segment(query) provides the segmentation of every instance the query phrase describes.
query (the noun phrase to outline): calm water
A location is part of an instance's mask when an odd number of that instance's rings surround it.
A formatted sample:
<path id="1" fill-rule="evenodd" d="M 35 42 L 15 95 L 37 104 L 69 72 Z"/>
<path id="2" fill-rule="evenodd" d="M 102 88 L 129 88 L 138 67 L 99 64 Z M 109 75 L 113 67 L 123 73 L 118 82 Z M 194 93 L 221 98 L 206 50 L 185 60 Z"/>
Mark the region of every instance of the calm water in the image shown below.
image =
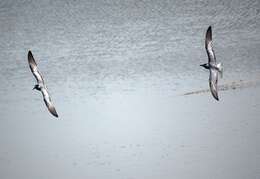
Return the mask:
<path id="1" fill-rule="evenodd" d="M 181 96 L 184 92 L 208 88 L 208 73 L 198 65 L 207 61 L 204 45 L 205 31 L 209 25 L 213 25 L 213 41 L 217 59 L 224 64 L 224 77 L 219 83 L 227 84 L 237 81 L 256 81 L 260 79 L 260 2 L 247 0 L 235 1 L 188 1 L 178 0 L 174 1 L 132 0 L 55 1 L 0 0 L 0 7 L 0 138 L 0 178 L 8 179 L 17 178 L 31 179 L 36 178 L 119 178 L 229 178 L 260 178 L 260 172 L 260 126 L 259 118 L 260 112 L 260 103 L 259 86 L 238 90 L 220 92 L 221 102 L 215 102 L 209 93 L 189 96 Z M 29 48 L 33 53 L 44 77 L 61 120 L 54 119 L 48 112 L 39 93 L 31 90 L 35 82 L 28 67 L 27 55 Z"/>

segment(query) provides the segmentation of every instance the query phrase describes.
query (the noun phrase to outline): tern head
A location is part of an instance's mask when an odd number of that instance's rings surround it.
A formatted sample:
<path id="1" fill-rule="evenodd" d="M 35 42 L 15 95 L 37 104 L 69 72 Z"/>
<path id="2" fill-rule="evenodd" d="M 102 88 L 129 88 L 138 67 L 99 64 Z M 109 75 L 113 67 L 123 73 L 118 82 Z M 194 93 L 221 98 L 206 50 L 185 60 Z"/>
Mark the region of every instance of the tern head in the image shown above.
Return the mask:
<path id="1" fill-rule="evenodd" d="M 40 91 L 40 87 L 37 83 L 32 90 L 34 90 L 35 89 Z"/>
<path id="2" fill-rule="evenodd" d="M 203 67 L 206 69 L 209 69 L 209 64 L 207 63 L 199 65 Z"/>

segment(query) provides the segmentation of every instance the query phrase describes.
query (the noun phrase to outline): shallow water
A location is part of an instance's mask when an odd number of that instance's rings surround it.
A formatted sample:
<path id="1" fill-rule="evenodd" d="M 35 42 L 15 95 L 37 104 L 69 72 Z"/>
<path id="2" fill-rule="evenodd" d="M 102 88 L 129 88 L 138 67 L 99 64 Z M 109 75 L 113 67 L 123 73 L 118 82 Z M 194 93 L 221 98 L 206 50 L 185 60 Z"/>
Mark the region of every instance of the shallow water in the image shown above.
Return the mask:
<path id="1" fill-rule="evenodd" d="M 259 178 L 260 156 L 259 134 L 260 130 L 259 119 L 259 86 L 235 90 L 220 91 L 220 102 L 216 102 L 209 93 L 185 96 L 181 94 L 208 88 L 208 73 L 198 65 L 207 62 L 207 58 L 204 47 L 204 35 L 208 26 L 213 25 L 213 43 L 217 59 L 224 64 L 224 78 L 220 80 L 220 84 L 230 84 L 235 81 L 251 82 L 259 80 L 260 68 L 260 5 L 259 1 L 162 1 L 136 1 L 132 0 L 110 1 L 31 1 L 0 1 L 0 83 L 0 174 L 1 178 L 143 178 Z M 54 119 L 47 111 L 38 92 L 31 90 L 35 82 L 28 67 L 27 54 L 29 48 L 33 53 L 44 77 L 61 120 Z"/>

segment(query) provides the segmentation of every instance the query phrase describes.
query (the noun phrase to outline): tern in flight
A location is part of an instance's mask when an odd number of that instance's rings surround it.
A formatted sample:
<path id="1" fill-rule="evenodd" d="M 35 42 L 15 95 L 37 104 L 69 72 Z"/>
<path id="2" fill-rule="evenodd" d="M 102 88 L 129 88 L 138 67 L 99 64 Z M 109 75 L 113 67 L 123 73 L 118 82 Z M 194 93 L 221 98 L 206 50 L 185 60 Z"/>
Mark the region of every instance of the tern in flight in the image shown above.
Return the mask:
<path id="1" fill-rule="evenodd" d="M 219 72 L 222 78 L 223 72 L 222 64 L 216 62 L 216 59 L 212 44 L 212 30 L 211 26 L 209 26 L 206 33 L 205 42 L 205 46 L 208 57 L 208 63 L 206 63 L 199 66 L 201 66 L 209 70 L 210 74 L 209 77 L 209 84 L 211 92 L 213 96 L 216 100 L 219 100 L 218 93 L 218 78 Z"/>
<path id="2" fill-rule="evenodd" d="M 37 65 L 31 52 L 30 50 L 28 53 L 28 60 L 30 69 L 37 81 L 37 83 L 34 87 L 33 90 L 35 89 L 39 91 L 41 91 L 42 95 L 43 95 L 43 99 L 49 111 L 53 116 L 58 117 L 58 115 L 53 104 L 52 103 L 50 96 L 47 90 L 47 88 L 45 84 L 42 76 L 37 67 Z"/>

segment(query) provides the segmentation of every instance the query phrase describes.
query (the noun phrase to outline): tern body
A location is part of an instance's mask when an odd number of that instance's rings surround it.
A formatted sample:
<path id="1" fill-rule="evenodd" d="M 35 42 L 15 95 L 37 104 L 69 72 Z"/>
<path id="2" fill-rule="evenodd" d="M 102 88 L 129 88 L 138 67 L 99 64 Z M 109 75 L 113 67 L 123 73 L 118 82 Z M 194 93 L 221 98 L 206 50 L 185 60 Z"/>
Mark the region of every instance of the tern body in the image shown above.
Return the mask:
<path id="1" fill-rule="evenodd" d="M 212 42 L 212 31 L 211 26 L 209 26 L 206 33 L 205 42 L 205 47 L 208 57 L 208 63 L 206 63 L 199 66 L 201 66 L 209 70 L 210 73 L 209 78 L 209 84 L 211 92 L 213 96 L 216 100 L 219 100 L 218 93 L 218 80 L 219 72 L 222 78 L 223 72 L 222 64 L 216 62 L 216 57 L 213 49 Z"/>
<path id="2" fill-rule="evenodd" d="M 37 83 L 34 87 L 33 89 L 35 89 L 39 91 L 41 91 L 42 95 L 43 95 L 43 99 L 49 111 L 53 116 L 58 117 L 58 115 L 54 106 L 52 103 L 51 99 L 46 86 L 44 82 L 43 78 L 37 67 L 37 65 L 31 52 L 30 50 L 28 53 L 28 60 L 30 69 L 37 81 Z"/>

